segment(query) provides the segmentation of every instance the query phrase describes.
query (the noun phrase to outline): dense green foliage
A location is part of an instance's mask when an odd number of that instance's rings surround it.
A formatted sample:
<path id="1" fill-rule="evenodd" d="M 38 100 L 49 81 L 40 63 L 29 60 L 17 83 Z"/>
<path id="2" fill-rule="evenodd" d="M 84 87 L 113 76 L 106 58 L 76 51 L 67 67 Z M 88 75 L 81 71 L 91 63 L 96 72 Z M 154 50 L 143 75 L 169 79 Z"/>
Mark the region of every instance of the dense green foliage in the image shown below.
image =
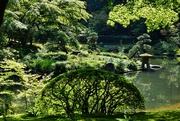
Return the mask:
<path id="1" fill-rule="evenodd" d="M 158 29 L 168 27 L 166 26 L 171 26 L 178 20 L 178 16 L 179 12 L 180 12 L 178 7 L 180 4 L 178 1 L 173 1 L 173 2 L 168 0 L 164 1 L 165 0 L 151 1 L 147 0 L 143 1 L 144 0 L 137 0 L 133 1 L 129 0 L 126 4 L 120 4 L 115 6 L 109 14 L 109 19 L 107 23 L 112 26 L 114 26 L 115 23 L 119 23 L 126 27 L 132 23 L 130 22 L 133 22 L 141 19 L 141 18 L 145 19 L 145 23 L 147 27 L 147 30 L 148 32 L 153 31 Z"/>
<path id="2" fill-rule="evenodd" d="M 15 109 L 12 108 L 12 102 L 19 98 L 15 96 L 22 94 L 24 94 L 25 91 L 27 95 L 28 94 L 28 90 L 33 87 L 34 89 L 33 85 L 37 83 L 34 82 L 39 76 L 36 74 L 28 74 L 24 72 L 25 66 L 24 64 L 16 62 L 12 60 L 5 60 L 7 59 L 0 61 L 0 70 L 1 68 L 0 77 L 0 106 L 1 108 L 0 113 L 3 114 L 4 118 L 7 114 L 11 113 L 15 113 L 16 112 Z M 25 98 L 29 97 L 26 95 L 21 96 L 24 98 L 25 96 Z M 33 82 L 35 83 L 31 85 L 32 81 Z M 28 108 L 26 107 L 25 107 L 26 109 Z M 21 99 L 20 97 L 19 99 Z"/>
<path id="3" fill-rule="evenodd" d="M 57 34 L 56 30 L 62 30 L 65 32 L 71 32 L 75 33 L 80 32 L 81 29 L 84 28 L 82 24 L 78 21 L 82 20 L 87 21 L 87 19 L 91 16 L 85 10 L 85 3 L 81 1 L 75 0 L 70 1 L 66 0 L 60 1 L 59 0 L 55 1 L 44 0 L 32 1 L 22 1 L 16 0 L 18 1 L 10 1 L 7 8 L 5 15 L 5 20 L 3 24 L 1 29 L 4 34 L 6 34 L 9 43 L 12 43 L 12 41 L 17 41 L 20 45 L 24 46 L 25 45 L 29 42 L 32 44 L 33 41 L 35 36 L 40 36 L 42 37 L 38 37 L 39 41 L 50 41 L 54 38 L 53 33 L 55 33 L 55 36 L 59 35 L 60 37 L 62 32 Z M 50 31 L 49 32 L 50 36 L 48 36 L 46 32 Z M 56 39 L 60 39 L 57 36 Z M 64 40 L 60 40 L 58 41 L 62 41 Z M 47 36 L 45 37 L 42 36 Z"/>
<path id="4" fill-rule="evenodd" d="M 111 115 L 121 111 L 122 116 L 127 111 L 134 111 L 139 108 L 144 108 L 144 101 L 138 89 L 132 83 L 127 80 L 127 75 L 119 76 L 123 73 L 139 70 L 139 63 L 131 58 L 136 52 L 143 53 L 148 49 L 158 55 L 163 55 L 165 54 L 169 56 L 180 55 L 180 37 L 179 11 L 179 0 L 124 0 L 120 1 L 116 0 L 59 0 L 9 0 L 4 18 L 4 22 L 1 26 L 0 31 L 0 115 L 3 115 L 5 121 L 8 114 L 27 113 L 28 116 L 35 116 L 43 114 L 64 114 L 64 111 L 68 116 L 72 117 L 78 113 L 83 114 L 100 114 Z M 104 35 L 106 40 L 106 35 L 117 36 L 118 42 L 115 48 L 116 52 L 110 50 L 114 48 L 107 47 L 103 42 L 98 46 L 100 35 Z M 123 53 L 125 47 L 121 44 L 127 40 L 135 45 L 130 48 L 128 56 Z M 108 62 L 114 65 L 113 72 L 118 73 L 118 75 L 111 72 L 102 70 Z M 156 40 L 152 39 L 153 31 L 156 38 L 160 34 L 164 37 Z M 178 71 L 178 67 L 171 72 Z M 106 23 L 113 26 L 107 26 Z M 52 118 L 57 120 L 57 117 Z M 179 58 L 176 59 L 180 62 Z M 130 38 L 133 38 L 132 42 Z M 36 118 L 32 118 L 34 121 Z M 120 23 L 121 25 L 115 24 Z"/>
<path id="5" fill-rule="evenodd" d="M 77 70 L 60 75 L 49 81 L 49 82 L 44 88 L 42 92 L 41 102 L 45 104 L 42 105 L 42 110 L 44 110 L 44 105 L 48 113 L 49 109 L 55 113 L 61 113 L 65 111 L 69 117 L 74 116 L 75 112 L 79 112 L 83 114 L 113 114 L 116 112 L 122 112 L 127 109 L 134 111 L 135 109 L 144 108 L 144 101 L 139 92 L 137 88 L 131 83 L 123 77 L 116 74 L 105 71 L 94 69 L 89 68 L 85 69 Z"/>

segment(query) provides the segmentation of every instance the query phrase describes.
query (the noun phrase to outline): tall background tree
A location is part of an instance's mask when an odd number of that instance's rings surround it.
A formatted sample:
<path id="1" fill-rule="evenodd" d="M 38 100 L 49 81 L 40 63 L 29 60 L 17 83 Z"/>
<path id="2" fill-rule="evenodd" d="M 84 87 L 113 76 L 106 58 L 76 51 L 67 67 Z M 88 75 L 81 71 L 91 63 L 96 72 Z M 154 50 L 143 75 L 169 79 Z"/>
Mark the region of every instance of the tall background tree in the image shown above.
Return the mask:
<path id="1" fill-rule="evenodd" d="M 169 55 L 173 55 L 176 53 L 180 46 L 179 47 L 180 39 L 180 31 L 179 33 L 180 28 L 179 26 L 180 20 L 179 22 L 180 11 L 179 7 L 180 5 L 180 1 L 178 0 L 126 0 L 126 2 L 119 4 L 115 4 L 112 8 L 109 13 L 109 17 L 107 23 L 107 24 L 111 26 L 116 26 L 114 25 L 118 24 L 122 25 L 125 28 L 130 28 L 134 23 L 136 26 L 133 27 L 140 28 L 141 24 L 137 25 L 138 22 L 139 23 L 143 23 L 144 26 L 145 24 L 145 29 L 143 33 L 147 33 L 151 35 L 152 34 L 153 36 L 152 41 L 153 39 L 152 44 L 156 44 L 162 41 L 164 41 L 155 48 L 158 48 L 165 51 L 160 52 L 160 54 L 166 53 Z M 136 33 L 137 33 L 138 29 L 134 29 Z M 113 3 L 114 3 L 113 0 L 108 0 Z"/>
<path id="2" fill-rule="evenodd" d="M 4 12 L 6 8 L 6 6 L 8 2 L 8 0 L 1 0 L 0 9 L 0 26 L 2 24 L 3 20 Z"/>
<path id="3" fill-rule="evenodd" d="M 37 39 L 43 42 L 43 36 L 48 36 L 42 31 L 50 31 L 52 32 L 57 30 L 58 29 L 64 31 L 65 33 L 69 32 L 78 33 L 80 28 L 83 28 L 83 25 L 79 22 L 80 20 L 87 21 L 87 20 L 90 16 L 90 14 L 86 12 L 85 7 L 86 9 L 85 2 L 84 2 L 77 0 L 67 1 L 69 0 L 59 1 L 51 1 L 47 0 L 41 1 L 42 0 L 32 1 L 20 1 L 16 0 L 18 1 L 10 1 L 8 5 L 7 12 L 6 10 L 5 17 L 7 18 L 4 22 L 2 26 L 3 33 L 7 36 L 9 42 L 10 41 L 16 41 L 21 46 L 26 46 L 28 42 L 29 43 L 32 44 L 33 40 L 34 40 L 36 35 L 40 35 L 41 33 L 41 37 Z M 50 40 L 50 41 L 55 38 L 46 38 L 46 40 L 44 41 Z"/>

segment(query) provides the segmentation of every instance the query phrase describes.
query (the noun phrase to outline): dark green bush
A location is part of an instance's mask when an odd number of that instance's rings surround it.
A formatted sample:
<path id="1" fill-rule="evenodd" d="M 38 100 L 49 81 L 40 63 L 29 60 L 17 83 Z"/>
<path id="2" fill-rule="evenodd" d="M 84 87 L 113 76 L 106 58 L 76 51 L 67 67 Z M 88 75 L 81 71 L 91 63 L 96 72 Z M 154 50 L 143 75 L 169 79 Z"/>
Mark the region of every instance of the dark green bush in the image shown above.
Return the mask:
<path id="1" fill-rule="evenodd" d="M 6 36 L 5 37 L 1 31 L 0 32 L 0 41 L 1 47 L 7 45 L 8 43 L 8 41 L 6 40 L 8 40 Z"/>
<path id="2" fill-rule="evenodd" d="M 55 42 L 46 42 L 48 43 L 44 44 L 45 47 L 48 52 L 52 52 L 50 51 L 55 52 L 61 51 L 61 49 L 59 45 L 60 44 L 58 44 Z"/>
<path id="3" fill-rule="evenodd" d="M 176 53 L 178 49 L 178 47 L 175 43 L 171 42 L 168 42 L 162 41 L 158 43 L 154 46 L 154 51 L 156 55 L 161 55 L 165 54 L 169 56 L 174 56 Z"/>
<path id="4" fill-rule="evenodd" d="M 54 63 L 55 68 L 54 72 L 56 73 L 54 74 L 61 74 L 67 72 L 66 63 L 64 62 L 58 62 Z"/>
<path id="5" fill-rule="evenodd" d="M 49 73 L 53 71 L 54 70 L 54 66 L 51 65 L 55 62 L 54 60 L 50 60 L 36 59 L 37 60 L 33 60 L 33 64 L 32 65 L 33 69 L 37 70 L 37 71 L 45 73 Z"/>
<path id="6" fill-rule="evenodd" d="M 136 62 L 134 61 L 130 61 L 128 65 L 127 66 L 128 69 L 131 70 L 137 70 L 138 68 L 138 66 Z"/>
<path id="7" fill-rule="evenodd" d="M 127 71 L 134 70 L 134 71 L 138 70 L 138 65 L 134 60 L 122 59 L 118 61 L 117 64 L 116 69 L 121 72 L 126 72 Z"/>
<path id="8" fill-rule="evenodd" d="M 144 108 L 144 100 L 139 91 L 135 86 L 122 76 L 106 71 L 97 69 L 87 68 L 85 69 L 76 70 L 65 73 L 58 76 L 49 81 L 42 91 L 41 97 L 39 101 L 40 107 L 43 110 L 50 111 L 55 113 L 66 112 L 69 116 L 73 117 L 75 112 L 78 112 L 84 114 L 114 114 L 115 112 L 119 112 L 123 111 L 127 109 L 134 111 L 136 109 L 140 108 Z"/>
<path id="9" fill-rule="evenodd" d="M 118 61 L 116 68 L 119 72 L 125 72 L 127 65 L 126 66 L 127 60 L 125 63 L 124 60 L 119 60 L 121 61 Z"/>

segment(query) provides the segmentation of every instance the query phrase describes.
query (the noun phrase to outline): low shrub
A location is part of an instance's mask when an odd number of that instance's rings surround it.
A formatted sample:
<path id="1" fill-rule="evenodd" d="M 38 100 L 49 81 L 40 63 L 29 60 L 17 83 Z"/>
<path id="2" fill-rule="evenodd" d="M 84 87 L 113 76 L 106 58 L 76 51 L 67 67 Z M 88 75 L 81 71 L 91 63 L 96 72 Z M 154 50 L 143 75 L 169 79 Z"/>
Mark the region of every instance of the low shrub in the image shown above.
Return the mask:
<path id="1" fill-rule="evenodd" d="M 54 66 L 51 65 L 55 62 L 54 60 L 50 60 L 36 59 L 37 60 L 33 60 L 33 64 L 31 65 L 33 69 L 39 71 L 39 72 L 48 73 L 52 72 L 54 70 Z"/>
<path id="2" fill-rule="evenodd" d="M 19 51 L 16 50 L 12 48 L 8 47 L 6 48 L 1 48 L 0 53 L 0 59 L 7 59 L 12 60 L 20 58 L 20 54 Z"/>
<path id="3" fill-rule="evenodd" d="M 121 71 L 119 72 L 124 72 L 132 70 L 134 71 L 138 70 L 138 65 L 134 60 L 122 59 L 117 62 L 117 67 L 116 65 L 117 70 Z"/>
<path id="4" fill-rule="evenodd" d="M 130 61 L 127 66 L 128 69 L 130 70 L 134 70 L 134 71 L 138 70 L 138 66 L 136 62 L 134 61 Z"/>
<path id="5" fill-rule="evenodd" d="M 54 72 L 56 76 L 56 74 L 61 74 L 67 72 L 66 63 L 67 62 L 55 62 L 53 65 L 55 68 Z"/>
<path id="6" fill-rule="evenodd" d="M 128 59 L 128 57 L 127 56 L 122 54 L 123 55 L 119 54 L 111 53 L 106 52 L 102 52 L 97 55 L 99 55 L 111 57 L 116 58 L 124 59 Z"/>
<path id="7" fill-rule="evenodd" d="M 57 60 L 67 60 L 68 57 L 66 53 L 64 52 L 50 52 L 46 53 L 38 53 L 35 55 L 43 59 Z"/>
<path id="8" fill-rule="evenodd" d="M 85 114 L 114 114 L 115 112 L 119 112 L 129 109 L 127 110 L 135 111 L 135 109 L 144 108 L 144 100 L 139 91 L 135 86 L 122 76 L 107 71 L 96 69 L 89 68 L 81 69 L 71 71 L 60 75 L 50 80 L 48 84 L 43 88 L 39 102 L 40 107 L 38 109 L 54 111 L 54 113 L 60 113 L 60 111 L 66 112 L 68 116 L 73 117 L 75 112 Z"/>

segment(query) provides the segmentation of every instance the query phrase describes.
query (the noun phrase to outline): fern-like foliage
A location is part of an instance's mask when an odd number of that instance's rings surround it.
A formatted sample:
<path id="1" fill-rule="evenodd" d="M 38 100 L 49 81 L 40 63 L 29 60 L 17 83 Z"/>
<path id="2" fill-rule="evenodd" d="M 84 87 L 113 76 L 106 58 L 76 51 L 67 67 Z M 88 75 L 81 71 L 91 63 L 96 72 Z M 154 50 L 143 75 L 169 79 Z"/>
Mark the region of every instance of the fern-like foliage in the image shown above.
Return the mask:
<path id="1" fill-rule="evenodd" d="M 0 100 L 2 100 L 2 104 L 3 108 L 4 106 L 6 107 L 2 109 L 4 110 L 5 116 L 8 112 L 8 110 L 9 110 L 12 103 L 11 102 L 14 98 L 15 97 L 16 97 L 15 100 L 19 99 L 17 95 L 24 92 L 24 91 L 27 93 L 29 89 L 30 89 L 35 86 L 32 85 L 34 84 L 33 81 L 39 77 L 38 75 L 34 74 L 25 73 L 25 70 L 24 70 L 26 66 L 24 64 L 16 62 L 16 61 L 4 59 L 5 60 L 0 61 Z M 24 95 L 25 98 L 28 95 Z"/>
<path id="2" fill-rule="evenodd" d="M 78 21 L 81 20 L 87 21 L 91 16 L 86 10 L 85 2 L 78 0 L 55 0 L 51 1 L 47 0 L 33 0 L 29 1 L 25 0 L 22 1 L 18 0 L 12 0 L 9 4 L 7 10 L 5 14 L 5 18 L 6 18 L 3 25 L 2 26 L 2 31 L 8 36 L 9 40 L 15 40 L 19 41 L 20 44 L 25 45 L 29 40 L 32 44 L 33 37 L 34 39 L 35 34 L 39 32 L 39 30 L 45 30 L 47 26 L 54 29 L 63 30 L 72 31 L 76 33 L 85 27 Z"/>

